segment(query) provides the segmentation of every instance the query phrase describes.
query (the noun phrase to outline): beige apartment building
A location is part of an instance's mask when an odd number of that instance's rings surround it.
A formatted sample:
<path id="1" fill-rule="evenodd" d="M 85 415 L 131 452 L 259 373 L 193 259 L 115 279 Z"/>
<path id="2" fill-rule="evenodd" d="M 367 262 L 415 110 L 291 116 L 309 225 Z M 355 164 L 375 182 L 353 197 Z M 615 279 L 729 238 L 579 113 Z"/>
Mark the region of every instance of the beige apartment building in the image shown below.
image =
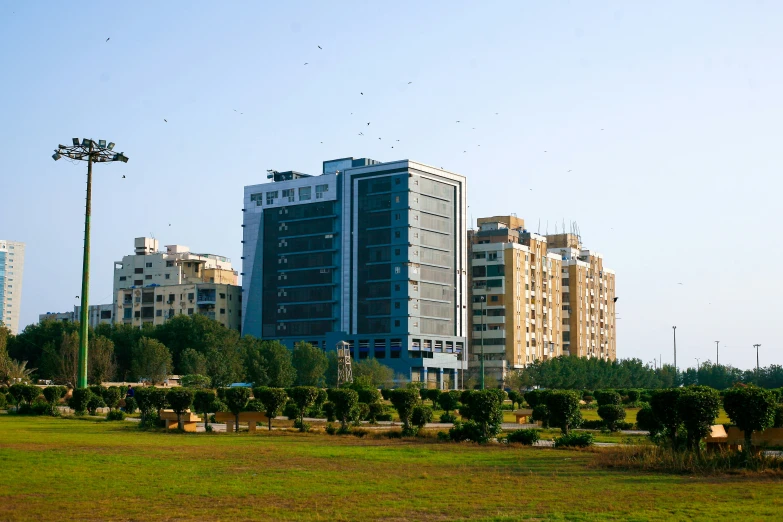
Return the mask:
<path id="1" fill-rule="evenodd" d="M 578 357 L 599 357 L 606 360 L 616 360 L 615 272 L 604 266 L 603 256 L 595 251 L 583 248 L 579 236 L 575 234 L 566 233 L 547 236 L 549 244 L 549 252 L 557 254 L 562 260 L 563 326 L 563 350 Z"/>
<path id="2" fill-rule="evenodd" d="M 179 245 L 167 245 L 165 251 L 158 251 L 158 241 L 151 238 L 135 238 L 135 255 L 124 256 L 122 261 L 115 263 L 114 278 L 115 322 L 140 326 L 147 323 L 158 325 L 179 314 L 191 315 L 200 314 L 220 322 L 226 327 L 239 330 L 241 323 L 241 287 L 237 285 L 239 275 L 233 269 L 230 259 L 218 255 L 193 253 L 187 247 Z"/>
<path id="3" fill-rule="evenodd" d="M 478 219 L 478 230 L 469 230 L 469 283 L 472 312 L 469 316 L 469 330 L 471 334 L 470 369 L 474 371 L 480 367 L 482 344 L 484 355 L 485 376 L 503 382 L 508 372 L 519 369 L 536 360 L 543 360 L 563 355 L 561 327 L 562 323 L 561 256 L 548 252 L 546 237 L 525 230 L 523 220 L 515 216 L 496 216 Z"/>

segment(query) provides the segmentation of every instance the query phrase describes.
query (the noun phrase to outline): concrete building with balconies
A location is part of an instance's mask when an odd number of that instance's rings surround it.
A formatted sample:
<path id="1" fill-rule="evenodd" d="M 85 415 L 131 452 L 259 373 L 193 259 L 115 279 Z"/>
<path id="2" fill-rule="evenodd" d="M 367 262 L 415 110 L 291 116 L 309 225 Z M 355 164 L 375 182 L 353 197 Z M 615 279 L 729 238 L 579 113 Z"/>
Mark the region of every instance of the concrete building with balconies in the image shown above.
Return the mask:
<path id="1" fill-rule="evenodd" d="M 230 259 L 219 255 L 191 252 L 187 247 L 179 245 L 167 245 L 165 251 L 158 251 L 158 240 L 150 238 L 135 238 L 135 255 L 124 256 L 121 262 L 115 262 L 114 281 L 114 321 L 140 327 L 144 324 L 161 324 L 177 315 L 202 315 L 218 321 L 228 328 L 239 330 L 241 326 L 242 298 L 237 272 L 233 270 Z"/>

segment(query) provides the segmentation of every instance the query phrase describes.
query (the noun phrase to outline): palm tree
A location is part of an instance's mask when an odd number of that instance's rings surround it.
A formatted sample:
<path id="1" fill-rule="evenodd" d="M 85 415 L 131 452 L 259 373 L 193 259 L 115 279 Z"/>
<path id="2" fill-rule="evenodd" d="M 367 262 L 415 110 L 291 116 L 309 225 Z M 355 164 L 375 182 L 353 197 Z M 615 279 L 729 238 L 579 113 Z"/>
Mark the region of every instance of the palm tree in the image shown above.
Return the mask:
<path id="1" fill-rule="evenodd" d="M 7 360 L 1 363 L 0 372 L 0 382 L 10 385 L 17 383 L 30 381 L 30 376 L 36 369 L 26 369 L 27 361 L 18 361 L 8 358 Z"/>

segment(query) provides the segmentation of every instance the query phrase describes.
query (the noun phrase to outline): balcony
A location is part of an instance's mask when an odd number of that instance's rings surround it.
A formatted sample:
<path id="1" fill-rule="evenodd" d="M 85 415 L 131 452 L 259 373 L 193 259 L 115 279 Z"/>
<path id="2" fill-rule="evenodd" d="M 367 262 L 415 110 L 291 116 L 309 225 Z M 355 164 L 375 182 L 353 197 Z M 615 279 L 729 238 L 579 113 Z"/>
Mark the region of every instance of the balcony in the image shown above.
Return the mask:
<path id="1" fill-rule="evenodd" d="M 208 304 L 216 304 L 216 289 L 211 289 L 209 290 L 199 290 L 197 294 L 197 304 L 201 305 Z"/>

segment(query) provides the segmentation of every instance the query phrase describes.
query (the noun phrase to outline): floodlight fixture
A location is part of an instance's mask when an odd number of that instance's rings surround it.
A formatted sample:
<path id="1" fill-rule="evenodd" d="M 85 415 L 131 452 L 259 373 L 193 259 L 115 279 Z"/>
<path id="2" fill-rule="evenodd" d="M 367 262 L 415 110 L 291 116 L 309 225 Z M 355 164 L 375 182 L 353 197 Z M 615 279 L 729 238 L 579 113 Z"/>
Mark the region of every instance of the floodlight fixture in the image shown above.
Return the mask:
<path id="1" fill-rule="evenodd" d="M 88 302 L 89 288 L 90 231 L 91 208 L 92 170 L 93 163 L 120 161 L 127 164 L 128 158 L 122 153 L 117 154 L 109 151 L 115 146 L 113 142 L 106 146 L 106 140 L 95 141 L 85 138 L 80 143 L 79 138 L 72 138 L 73 146 L 59 145 L 51 157 L 56 161 L 64 156 L 73 160 L 82 160 L 88 162 L 85 216 L 85 225 L 82 281 L 79 335 L 80 340 L 76 388 L 87 388 L 87 366 L 88 354 L 89 308 Z"/>
<path id="2" fill-rule="evenodd" d="M 108 149 L 111 150 L 114 148 L 115 144 L 114 142 L 110 142 L 107 146 Z"/>

